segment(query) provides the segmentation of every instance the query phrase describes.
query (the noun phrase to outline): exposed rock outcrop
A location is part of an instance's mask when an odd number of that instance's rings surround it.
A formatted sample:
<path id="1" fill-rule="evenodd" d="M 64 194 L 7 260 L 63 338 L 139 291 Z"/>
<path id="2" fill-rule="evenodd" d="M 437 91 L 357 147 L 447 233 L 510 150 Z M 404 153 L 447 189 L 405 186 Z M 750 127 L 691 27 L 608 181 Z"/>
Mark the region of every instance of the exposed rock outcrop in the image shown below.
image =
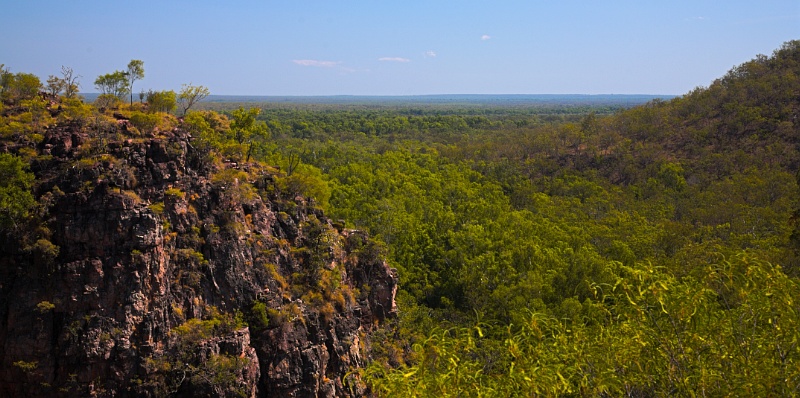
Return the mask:
<path id="1" fill-rule="evenodd" d="M 48 156 L 34 164 L 39 201 L 50 205 L 41 211 L 39 230 L 33 238 L 6 233 L 0 244 L 0 396 L 168 396 L 325 397 L 362 395 L 364 387 L 351 372 L 366 362 L 363 349 L 373 327 L 394 313 L 397 278 L 373 243 L 361 231 L 338 231 L 311 201 L 276 188 L 277 171 L 263 166 L 216 163 L 195 150 L 190 136 L 178 129 L 158 138 L 113 138 L 119 126 L 104 126 L 103 139 L 94 138 L 77 123 L 50 128 L 36 150 Z"/>

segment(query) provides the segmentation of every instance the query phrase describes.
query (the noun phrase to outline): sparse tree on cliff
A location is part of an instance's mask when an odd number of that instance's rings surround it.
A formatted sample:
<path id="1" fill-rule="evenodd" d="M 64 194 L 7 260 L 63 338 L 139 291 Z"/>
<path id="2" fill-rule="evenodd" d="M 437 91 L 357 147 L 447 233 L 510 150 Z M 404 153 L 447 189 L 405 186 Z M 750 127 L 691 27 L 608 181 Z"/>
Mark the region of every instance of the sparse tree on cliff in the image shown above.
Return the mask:
<path id="1" fill-rule="evenodd" d="M 127 66 L 126 76 L 128 83 L 128 91 L 130 94 L 130 102 L 132 106 L 133 96 L 132 94 L 133 90 L 133 84 L 136 80 L 140 80 L 144 78 L 144 74 L 143 61 L 139 60 L 131 60 Z"/>
<path id="2" fill-rule="evenodd" d="M 204 86 L 194 86 L 190 84 L 183 84 L 179 94 L 178 98 L 182 111 L 182 115 L 185 115 L 194 104 L 206 98 L 210 93 L 209 89 Z"/>
<path id="3" fill-rule="evenodd" d="M 63 85 L 63 96 L 67 98 L 73 98 L 78 92 L 80 85 L 77 80 L 82 76 L 78 75 L 75 75 L 72 68 L 64 66 L 62 66 L 61 70 Z"/>
<path id="4" fill-rule="evenodd" d="M 0 64 L 0 96 L 8 90 L 10 83 L 13 78 L 13 74 L 9 70 L 4 64 Z"/>
<path id="5" fill-rule="evenodd" d="M 257 116 L 261 113 L 261 108 L 255 108 L 245 109 L 241 107 L 237 110 L 234 110 L 231 114 L 231 130 L 233 134 L 233 138 L 241 145 L 248 144 L 248 149 L 246 155 L 246 161 L 249 161 L 252 154 L 254 140 L 266 140 L 269 136 L 269 132 L 268 128 L 264 122 L 257 120 Z"/>
<path id="6" fill-rule="evenodd" d="M 50 75 L 47 80 L 47 93 L 53 96 L 60 94 L 59 93 L 63 90 L 64 84 L 63 80 L 53 75 Z"/>
<path id="7" fill-rule="evenodd" d="M 71 68 L 62 66 L 61 70 L 62 78 L 57 77 L 53 75 L 49 75 L 47 82 L 47 89 L 49 94 L 54 95 L 62 94 L 65 98 L 72 98 L 77 94 L 79 87 L 77 81 L 80 76 L 76 76 Z"/>

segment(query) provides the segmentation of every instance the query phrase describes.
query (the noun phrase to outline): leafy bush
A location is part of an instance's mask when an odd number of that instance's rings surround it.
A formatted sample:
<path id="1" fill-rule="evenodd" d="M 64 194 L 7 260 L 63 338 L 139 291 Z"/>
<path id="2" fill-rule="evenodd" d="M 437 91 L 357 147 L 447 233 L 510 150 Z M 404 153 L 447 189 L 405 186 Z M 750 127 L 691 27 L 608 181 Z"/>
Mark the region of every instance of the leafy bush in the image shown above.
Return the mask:
<path id="1" fill-rule="evenodd" d="M 204 319 L 193 318 L 188 320 L 183 324 L 172 329 L 171 334 L 175 335 L 179 340 L 181 344 L 195 344 L 212 337 L 226 334 L 245 326 L 240 314 L 234 315 L 220 312 L 216 307 L 207 307 Z"/>
<path id="2" fill-rule="evenodd" d="M 95 99 L 94 104 L 96 108 L 101 109 L 115 109 L 119 108 L 120 104 L 122 103 L 120 99 L 116 96 L 112 94 L 101 94 Z"/>
<path id="3" fill-rule="evenodd" d="M 148 206 L 148 208 L 156 214 L 159 215 L 163 214 L 164 209 L 164 205 L 165 206 L 163 202 L 157 202 Z"/>
<path id="4" fill-rule="evenodd" d="M 257 193 L 253 185 L 249 183 L 251 177 L 246 172 L 232 168 L 228 168 L 216 173 L 212 177 L 212 182 L 217 188 L 222 189 L 225 193 L 238 202 L 249 202 L 257 197 Z"/>
<path id="5" fill-rule="evenodd" d="M 252 304 L 251 310 L 251 317 L 252 321 L 250 323 L 251 326 L 257 329 L 262 329 L 266 328 L 270 326 L 267 310 L 267 306 L 263 302 L 257 301 Z"/>
<path id="6" fill-rule="evenodd" d="M 23 372 L 28 373 L 32 372 L 38 368 L 38 362 L 36 361 L 30 361 L 32 362 L 25 361 L 19 360 L 21 361 L 15 361 L 12 365 L 22 370 Z"/>
<path id="7" fill-rule="evenodd" d="M 60 122 L 75 121 L 86 122 L 92 114 L 94 110 L 91 106 L 86 104 L 81 100 L 77 98 L 62 98 L 61 106 L 63 111 L 59 113 L 57 117 Z"/>
<path id="8" fill-rule="evenodd" d="M 37 258 L 45 264 L 51 264 L 58 256 L 60 250 L 59 246 L 55 245 L 47 239 L 41 238 L 36 241 L 30 248 L 31 251 L 35 256 Z"/>
<path id="9" fill-rule="evenodd" d="M 157 92 L 151 91 L 147 93 L 146 100 L 148 104 L 148 112 L 155 113 L 160 112 L 169 113 L 175 110 L 177 104 L 176 93 L 171 90 L 167 91 L 159 91 Z"/>
<path id="10" fill-rule="evenodd" d="M 42 86 L 40 79 L 34 74 L 20 72 L 15 74 L 11 74 L 5 70 L 0 72 L 3 74 L 2 89 L 0 96 L 3 100 L 14 102 L 33 99 L 38 93 Z"/>
<path id="11" fill-rule="evenodd" d="M 308 165 L 298 165 L 298 169 L 290 175 L 277 179 L 277 183 L 282 191 L 295 195 L 297 194 L 314 199 L 316 203 L 320 208 L 325 209 L 328 207 L 332 191 L 323 174 L 318 168 Z"/>
<path id="12" fill-rule="evenodd" d="M 37 304 L 37 310 L 41 313 L 45 313 L 55 309 L 55 305 L 52 303 L 48 301 L 42 301 Z"/>
<path id="13" fill-rule="evenodd" d="M 31 191 L 31 185 L 34 180 L 34 175 L 25 171 L 27 165 L 14 155 L 3 153 L 0 156 L 0 229 L 16 227 L 18 223 L 28 216 L 29 211 L 33 208 L 35 201 Z"/>
<path id="14" fill-rule="evenodd" d="M 149 133 L 153 131 L 159 123 L 161 119 L 159 115 L 139 112 L 133 112 L 130 117 L 130 123 L 135 127 L 142 133 Z"/>
<path id="15" fill-rule="evenodd" d="M 172 200 L 182 199 L 185 197 L 185 193 L 181 190 L 177 188 L 168 188 L 164 193 L 165 196 L 174 199 Z"/>

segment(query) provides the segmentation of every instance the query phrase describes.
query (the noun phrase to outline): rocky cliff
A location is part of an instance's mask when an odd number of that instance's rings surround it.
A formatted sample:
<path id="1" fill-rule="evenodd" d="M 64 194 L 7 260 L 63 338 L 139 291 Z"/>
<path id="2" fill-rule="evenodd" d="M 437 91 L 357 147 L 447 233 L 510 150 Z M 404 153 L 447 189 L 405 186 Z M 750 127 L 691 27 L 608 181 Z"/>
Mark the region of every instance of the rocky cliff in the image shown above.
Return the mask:
<path id="1" fill-rule="evenodd" d="M 49 396 L 154 397 L 165 396 L 324 397 L 364 395 L 365 388 L 352 371 L 365 364 L 371 331 L 393 313 L 397 276 L 387 265 L 378 246 L 360 231 L 345 230 L 325 217 L 311 200 L 278 187 L 279 170 L 262 165 L 227 162 L 196 149 L 195 139 L 179 127 L 165 133 L 145 135 L 126 134 L 126 122 L 98 124 L 70 120 L 45 129 L 38 143 L 6 144 L 2 151 L 29 154 L 36 179 L 34 190 L 41 208 L 27 227 L 3 232 L 0 254 L 0 396 Z"/>

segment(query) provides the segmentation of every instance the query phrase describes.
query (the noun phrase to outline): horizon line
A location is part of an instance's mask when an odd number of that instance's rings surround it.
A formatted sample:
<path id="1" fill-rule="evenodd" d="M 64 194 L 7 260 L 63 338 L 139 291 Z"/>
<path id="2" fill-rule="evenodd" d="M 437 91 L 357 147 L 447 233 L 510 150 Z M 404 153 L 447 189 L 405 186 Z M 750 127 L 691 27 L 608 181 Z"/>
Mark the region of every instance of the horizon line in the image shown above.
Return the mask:
<path id="1" fill-rule="evenodd" d="M 493 93 L 489 94 L 483 93 L 438 93 L 434 94 L 210 94 L 209 97 L 217 96 L 224 97 L 419 97 L 442 96 L 637 96 L 660 97 L 676 97 L 686 94 L 664 94 L 642 93 L 597 93 L 593 94 L 585 93 L 515 93 L 511 94 L 507 93 Z M 94 92 L 79 92 L 78 95 L 99 95 L 102 93 Z"/>

